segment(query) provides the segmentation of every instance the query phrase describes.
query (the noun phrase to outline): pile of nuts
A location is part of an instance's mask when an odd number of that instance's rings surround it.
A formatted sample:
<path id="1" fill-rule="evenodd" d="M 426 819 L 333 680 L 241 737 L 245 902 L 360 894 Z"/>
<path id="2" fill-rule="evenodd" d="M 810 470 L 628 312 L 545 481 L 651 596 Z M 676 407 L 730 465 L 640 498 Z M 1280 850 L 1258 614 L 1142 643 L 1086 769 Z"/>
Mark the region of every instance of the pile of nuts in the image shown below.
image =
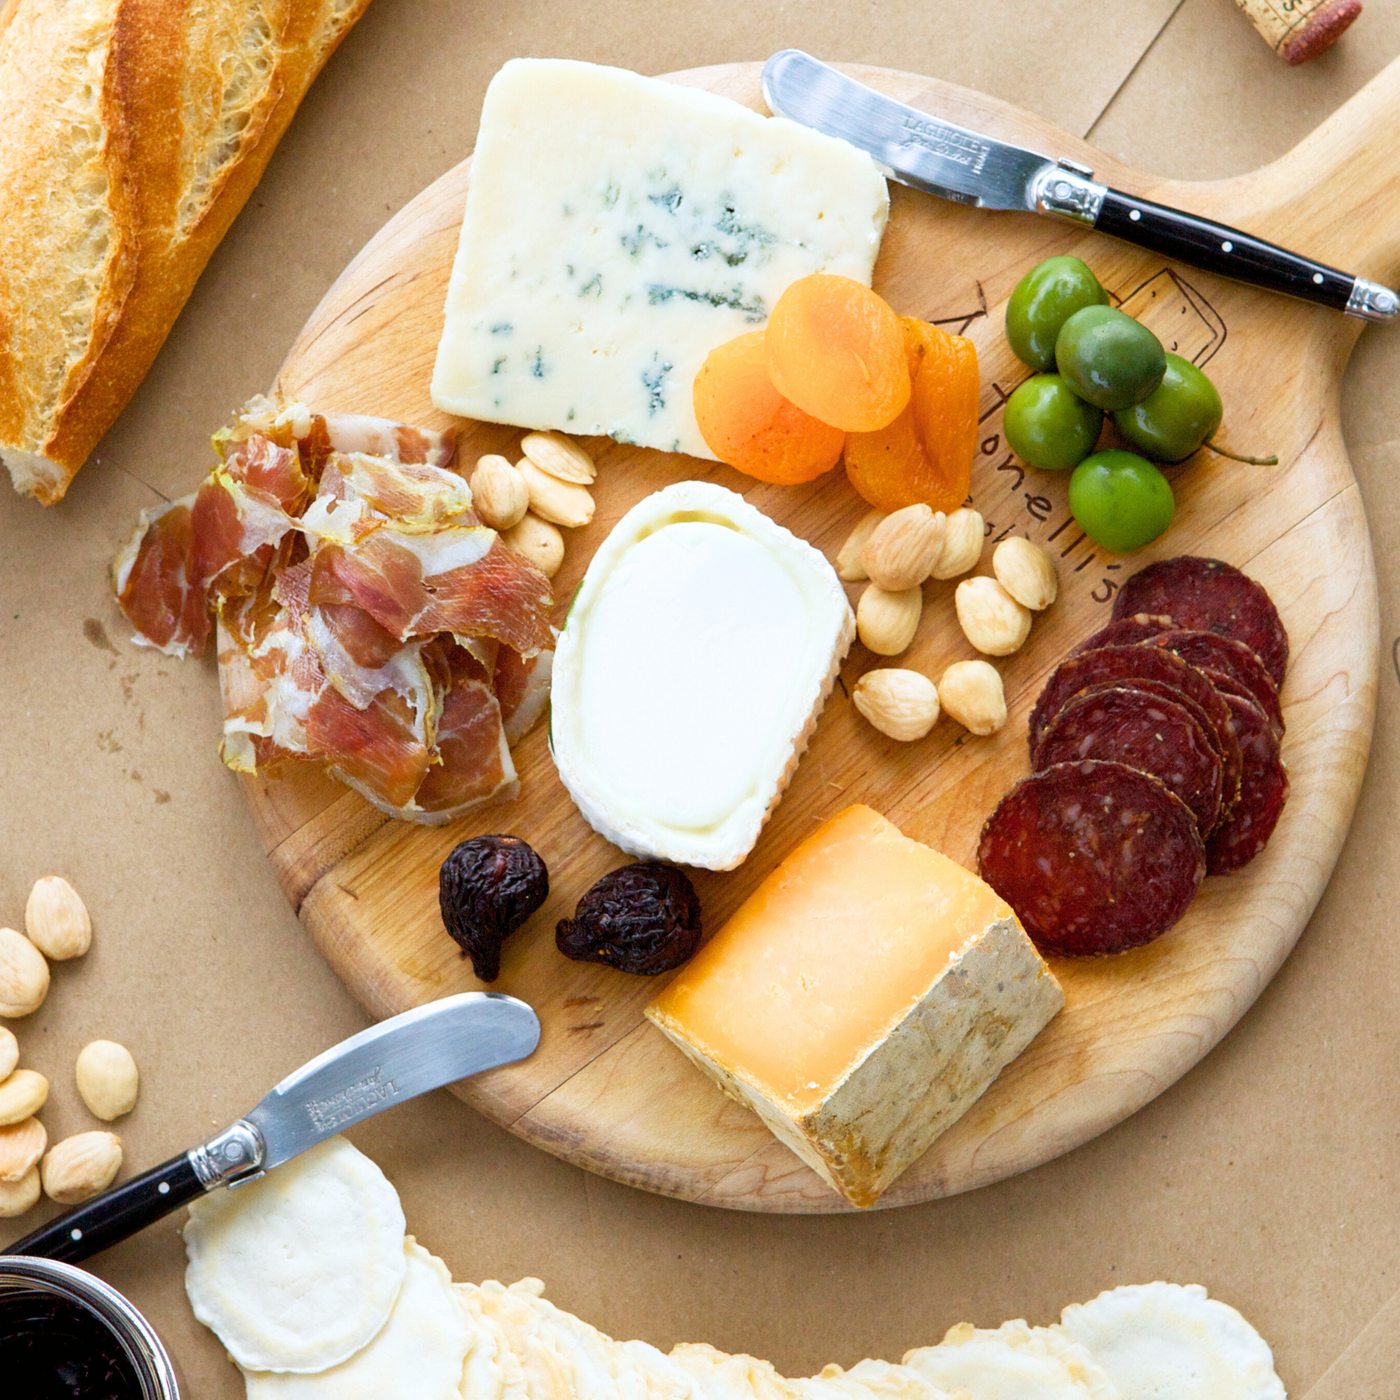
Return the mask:
<path id="1" fill-rule="evenodd" d="M 859 522 L 836 557 L 836 573 L 847 582 L 870 580 L 857 602 L 857 631 L 862 644 L 880 656 L 897 656 L 912 645 L 923 611 L 923 584 L 929 579 L 952 580 L 970 572 L 980 561 L 985 531 L 983 517 L 966 507 L 946 516 L 921 503 L 887 514 L 872 510 Z M 1001 676 L 988 661 L 953 662 L 938 683 L 913 670 L 893 668 L 870 671 L 855 685 L 852 698 L 860 712 L 882 733 L 905 742 L 924 737 L 943 711 L 977 735 L 990 735 L 1005 725 L 1007 714 Z M 1033 613 L 1049 606 L 1057 596 L 1058 576 L 1048 552 L 1026 538 L 1010 537 L 998 543 L 992 559 L 993 575 L 965 579 L 956 587 L 954 602 L 960 626 L 971 645 L 986 656 L 1006 656 L 1018 651 L 1029 635 Z"/>
<path id="2" fill-rule="evenodd" d="M 558 527 L 577 528 L 593 520 L 594 502 L 588 487 L 596 477 L 596 467 L 589 454 L 567 437 L 555 432 L 530 432 L 521 443 L 523 459 L 514 466 L 504 457 L 493 453 L 480 458 L 469 480 L 475 511 L 484 524 L 500 532 L 505 545 L 530 560 L 547 577 L 552 578 L 562 564 L 565 544 Z"/>
<path id="3" fill-rule="evenodd" d="M 19 1216 L 37 1204 L 41 1191 L 55 1201 L 69 1206 L 88 1199 L 110 1186 L 122 1164 L 121 1138 L 108 1131 L 87 1131 L 62 1140 L 47 1151 L 47 1132 L 37 1116 L 49 1097 L 49 1080 L 36 1071 L 18 1067 L 19 1043 L 13 1032 L 0 1026 L 0 1217 Z M 64 960 L 85 955 L 91 944 L 92 924 L 81 898 L 66 880 L 53 875 L 36 881 L 25 908 L 25 934 L 0 927 L 0 1017 L 17 1018 L 31 1014 L 43 1004 L 51 982 L 47 959 Z M 140 1078 L 133 1058 L 124 1046 L 102 1039 L 85 1046 L 74 1067 L 79 1094 L 94 1116 L 109 1122 L 131 1111 L 136 1101 Z"/>

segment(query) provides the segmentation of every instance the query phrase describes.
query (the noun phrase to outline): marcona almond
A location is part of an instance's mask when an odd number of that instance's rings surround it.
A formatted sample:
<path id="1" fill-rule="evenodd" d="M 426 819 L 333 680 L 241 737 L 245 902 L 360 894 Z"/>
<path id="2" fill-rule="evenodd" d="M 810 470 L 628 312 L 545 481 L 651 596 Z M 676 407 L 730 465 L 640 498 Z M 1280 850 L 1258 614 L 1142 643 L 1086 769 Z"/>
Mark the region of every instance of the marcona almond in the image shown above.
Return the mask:
<path id="1" fill-rule="evenodd" d="M 525 479 L 528 489 L 530 510 L 543 520 L 568 528 L 577 528 L 590 523 L 594 513 L 594 500 L 585 486 L 565 482 L 540 470 L 528 457 L 518 464 L 517 469 Z"/>
<path id="2" fill-rule="evenodd" d="M 928 577 L 943 548 L 947 520 L 942 512 L 934 513 L 928 505 L 919 503 L 891 513 L 875 529 L 861 552 L 860 561 L 870 579 L 887 592 L 898 592 L 918 586 Z"/>
<path id="3" fill-rule="evenodd" d="M 898 655 L 908 648 L 916 633 L 922 610 L 922 590 L 917 587 L 891 593 L 871 582 L 863 592 L 857 604 L 857 629 L 860 640 L 871 651 L 881 655 Z"/>
<path id="4" fill-rule="evenodd" d="M 75 1075 L 80 1096 L 93 1114 L 104 1121 L 111 1121 L 131 1111 L 137 1100 L 139 1085 L 139 1074 L 133 1057 L 123 1045 L 107 1040 L 98 1040 L 88 1044 L 80 1053 L 75 1064 Z"/>
<path id="5" fill-rule="evenodd" d="M 479 459 L 470 479 L 473 508 L 484 524 L 499 531 L 507 530 L 519 523 L 529 507 L 529 491 L 523 475 L 503 456 L 488 453 Z"/>
<path id="6" fill-rule="evenodd" d="M 986 532 L 984 519 L 976 510 L 961 508 L 947 516 L 943 549 L 931 573 L 935 579 L 946 580 L 959 577 L 975 568 L 980 560 Z"/>
<path id="7" fill-rule="evenodd" d="M 0 1128 L 0 1182 L 17 1182 L 40 1161 L 47 1144 L 47 1131 L 37 1118 L 30 1118 L 20 1123 Z"/>
<path id="8" fill-rule="evenodd" d="M 122 1164 L 121 1139 L 113 1133 L 98 1130 L 83 1133 L 64 1139 L 49 1150 L 42 1160 L 41 1175 L 44 1192 L 54 1201 L 68 1205 L 78 1204 L 98 1194 L 111 1184 Z"/>
<path id="9" fill-rule="evenodd" d="M 533 432 L 526 435 L 521 444 L 521 449 L 526 457 L 542 471 L 562 481 L 582 485 L 592 484 L 596 476 L 596 466 L 587 452 L 566 436 L 555 432 Z"/>
<path id="10" fill-rule="evenodd" d="M 976 735 L 986 736 L 999 731 L 1006 724 L 1007 712 L 1001 675 L 990 663 L 979 660 L 955 662 L 945 670 L 938 686 L 943 709 L 950 717 Z"/>
<path id="11" fill-rule="evenodd" d="M 46 1077 L 36 1071 L 25 1069 L 15 1069 L 4 1081 L 0 1081 L 0 1127 L 17 1124 L 37 1113 L 48 1099 L 49 1086 Z"/>
<path id="12" fill-rule="evenodd" d="M 41 1193 L 40 1174 L 37 1167 L 33 1166 L 16 1182 L 0 1181 L 0 1218 L 12 1218 L 24 1214 L 38 1202 Z"/>
<path id="13" fill-rule="evenodd" d="M 937 720 L 940 708 L 938 691 L 930 679 L 913 670 L 891 668 L 869 671 L 857 682 L 852 692 L 852 698 L 857 708 L 877 730 L 896 740 L 911 741 L 925 737 Z"/>
<path id="14" fill-rule="evenodd" d="M 959 622 L 968 641 L 978 650 L 985 654 L 998 656 L 1009 655 L 1019 649 L 1029 634 L 1031 623 L 1031 612 L 1009 595 L 995 578 L 979 576 L 960 582 L 955 592 L 955 606 Z"/>
<path id="15" fill-rule="evenodd" d="M 503 532 L 501 537 L 506 546 L 525 557 L 548 578 L 553 578 L 562 564 L 565 550 L 563 537 L 555 526 L 528 512 L 517 525 Z"/>
<path id="16" fill-rule="evenodd" d="M 12 929 L 0 928 L 0 1015 L 9 1018 L 23 1017 L 37 1010 L 46 997 L 50 980 L 49 968 L 42 954 L 25 936 Z"/>
<path id="17" fill-rule="evenodd" d="M 847 582 L 863 581 L 869 577 L 861 561 L 861 554 L 867 542 L 876 529 L 886 517 L 886 513 L 878 510 L 870 510 L 856 525 L 838 553 L 834 566 L 839 578 Z"/>
<path id="18" fill-rule="evenodd" d="M 995 549 L 992 562 L 993 572 L 1008 594 L 1024 606 L 1034 611 L 1043 610 L 1055 601 L 1058 590 L 1058 578 L 1055 565 L 1049 554 L 1039 545 L 1025 538 L 1012 536 L 1002 541 Z"/>
<path id="19" fill-rule="evenodd" d="M 0 1079 L 8 1077 L 18 1063 L 19 1053 L 18 1041 L 12 1032 L 7 1028 L 0 1027 Z"/>
<path id="20" fill-rule="evenodd" d="M 49 876 L 37 881 L 30 892 L 25 911 L 26 932 L 31 942 L 50 960 L 64 960 L 84 955 L 90 947 L 92 934 L 91 920 L 84 903 L 70 884 L 63 877 Z"/>

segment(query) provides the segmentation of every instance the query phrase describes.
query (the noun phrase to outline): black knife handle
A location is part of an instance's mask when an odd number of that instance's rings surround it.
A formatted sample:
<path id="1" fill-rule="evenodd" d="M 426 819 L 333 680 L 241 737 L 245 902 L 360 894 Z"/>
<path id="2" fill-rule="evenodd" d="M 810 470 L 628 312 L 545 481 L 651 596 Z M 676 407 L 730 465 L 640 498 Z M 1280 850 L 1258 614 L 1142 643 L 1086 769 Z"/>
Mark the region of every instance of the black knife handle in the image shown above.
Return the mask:
<path id="1" fill-rule="evenodd" d="M 79 1262 L 155 1222 L 201 1194 L 205 1189 L 188 1154 L 175 1158 L 71 1210 L 13 1244 L 0 1253 L 41 1257 L 73 1263 Z"/>
<path id="2" fill-rule="evenodd" d="M 1094 227 L 1104 233 L 1215 274 L 1342 311 L 1354 310 L 1350 303 L 1361 279 L 1301 256 L 1236 229 L 1182 211 L 1131 196 L 1107 188 Z"/>

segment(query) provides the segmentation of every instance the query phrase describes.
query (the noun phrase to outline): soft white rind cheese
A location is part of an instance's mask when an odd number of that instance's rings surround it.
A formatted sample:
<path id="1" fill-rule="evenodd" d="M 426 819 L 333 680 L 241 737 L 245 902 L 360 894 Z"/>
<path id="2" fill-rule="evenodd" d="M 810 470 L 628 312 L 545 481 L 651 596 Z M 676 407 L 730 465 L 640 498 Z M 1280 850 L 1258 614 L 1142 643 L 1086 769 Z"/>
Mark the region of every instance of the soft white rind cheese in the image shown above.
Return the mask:
<path id="1" fill-rule="evenodd" d="M 824 270 L 869 283 L 888 212 L 888 188 L 871 158 L 847 144 L 782 119 L 767 119 L 728 99 L 616 69 L 572 61 L 516 59 L 504 65 L 487 90 L 432 385 L 433 403 L 449 412 L 486 420 L 586 434 L 709 458 L 691 407 L 693 380 L 710 349 L 765 322 L 778 295 L 799 277 Z"/>
<path id="2" fill-rule="evenodd" d="M 627 852 L 713 869 L 731 869 L 745 858 L 794 771 L 854 635 L 854 618 L 840 582 L 825 557 L 727 489 L 694 480 L 672 486 L 643 500 L 623 517 L 593 558 L 570 610 L 555 653 L 551 701 L 551 749 L 562 780 L 590 825 Z"/>

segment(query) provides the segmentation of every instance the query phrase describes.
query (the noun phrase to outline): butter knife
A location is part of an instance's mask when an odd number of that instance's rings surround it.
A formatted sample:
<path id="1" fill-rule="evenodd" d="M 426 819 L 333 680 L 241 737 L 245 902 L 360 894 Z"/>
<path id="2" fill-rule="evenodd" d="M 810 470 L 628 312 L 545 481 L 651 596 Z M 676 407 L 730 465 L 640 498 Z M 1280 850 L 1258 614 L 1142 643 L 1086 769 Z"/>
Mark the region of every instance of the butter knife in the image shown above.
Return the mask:
<path id="1" fill-rule="evenodd" d="M 497 993 L 468 992 L 444 998 L 394 1017 L 349 1038 L 310 1061 L 278 1084 L 258 1105 L 231 1126 L 195 1148 L 63 1214 L 0 1253 L 78 1262 L 118 1242 L 217 1186 L 235 1187 L 253 1180 L 318 1143 L 398 1103 L 457 1080 L 529 1056 L 539 1043 L 540 1027 L 534 1010 L 522 1001 Z"/>
<path id="2" fill-rule="evenodd" d="M 927 114 L 883 95 L 795 48 L 771 56 L 761 75 L 765 99 L 773 113 L 842 139 L 870 154 L 890 178 L 925 192 L 966 205 L 1056 215 L 1206 271 L 1373 321 L 1391 322 L 1400 314 L 1400 297 L 1390 288 L 1318 263 L 1231 227 L 1123 193 L 1093 180 L 1093 169 L 1006 143 Z"/>

